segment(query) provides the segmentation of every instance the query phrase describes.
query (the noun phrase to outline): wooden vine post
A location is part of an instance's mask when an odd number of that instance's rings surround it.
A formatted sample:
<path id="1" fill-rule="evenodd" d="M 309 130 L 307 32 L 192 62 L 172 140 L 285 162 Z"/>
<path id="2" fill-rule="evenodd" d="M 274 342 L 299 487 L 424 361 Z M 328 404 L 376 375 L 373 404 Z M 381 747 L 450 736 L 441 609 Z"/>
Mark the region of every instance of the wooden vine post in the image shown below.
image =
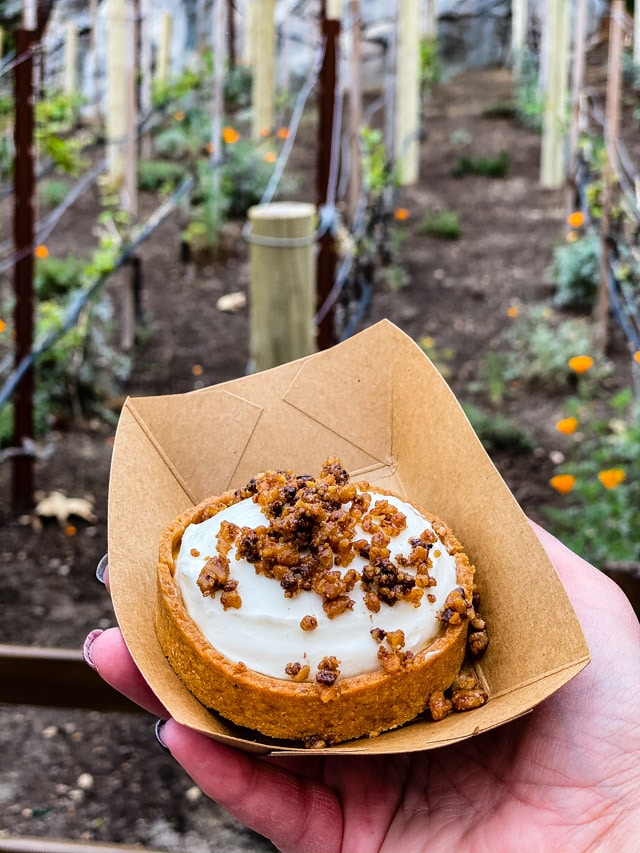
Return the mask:
<path id="1" fill-rule="evenodd" d="M 325 48 L 319 75 L 319 85 L 318 102 L 319 107 L 316 179 L 316 201 L 318 208 L 334 203 L 335 199 L 330 199 L 332 170 L 332 144 L 335 116 L 335 104 L 340 26 L 340 17 L 328 17 L 340 10 L 323 0 L 321 14 L 321 29 Z M 333 234 L 327 230 L 320 238 L 317 259 L 317 307 L 320 311 L 333 289 L 336 261 Z M 317 345 L 320 350 L 329 348 L 335 343 L 334 328 L 334 311 L 331 307 L 325 314 L 318 326 L 317 333 Z"/>
<path id="2" fill-rule="evenodd" d="M 394 147 L 395 159 L 399 169 L 400 184 L 405 186 L 414 184 L 418 179 L 420 146 L 419 142 L 420 110 L 420 9 L 418 0 L 404 0 L 398 6 L 398 39 L 396 61 L 396 78 Z"/>
<path id="3" fill-rule="evenodd" d="M 622 72 L 623 30 L 622 22 L 624 9 L 623 0 L 612 0 L 610 18 L 604 135 L 605 147 L 607 155 L 603 173 L 602 208 L 600 223 L 601 250 L 600 255 L 600 276 L 595 313 L 596 341 L 600 352 L 604 353 L 608 340 L 609 293 L 608 282 L 610 271 L 611 250 L 610 239 L 610 218 L 613 186 L 615 181 L 614 164 L 617 158 L 616 146 L 620 129 L 620 111 Z"/>
<path id="4" fill-rule="evenodd" d="M 571 116 L 568 142 L 567 163 L 567 214 L 574 209 L 576 197 L 576 177 L 581 116 L 580 115 L 585 66 L 586 26 L 587 0 L 576 0 L 574 30 L 574 43 L 572 63 L 571 86 Z"/>
<path id="5" fill-rule="evenodd" d="M 551 189 L 558 189 L 565 183 L 565 161 L 564 150 L 567 119 L 566 112 L 568 94 L 569 0 L 546 0 L 544 67 L 544 98 L 543 131 L 540 180 L 543 187 Z"/>
<path id="6" fill-rule="evenodd" d="M 361 52 L 362 34 L 361 7 L 360 0 L 350 0 L 349 7 L 351 41 L 350 60 L 350 70 L 349 105 L 350 115 L 349 138 L 350 166 L 348 192 L 348 209 L 352 222 L 355 217 L 360 194 L 360 174 L 361 168 L 360 145 L 360 135 L 363 113 L 361 75 Z"/>
<path id="7" fill-rule="evenodd" d="M 64 62 L 63 91 L 65 95 L 70 97 L 76 94 L 77 90 L 77 59 L 78 37 L 77 27 L 73 21 L 69 21 L 66 26 L 66 38 L 64 48 Z"/>
<path id="8" fill-rule="evenodd" d="M 91 59 L 91 79 L 92 109 L 92 118 L 95 122 L 99 121 L 102 113 L 100 105 L 100 66 L 98 52 L 97 30 L 98 26 L 98 0 L 90 0 L 89 7 L 89 11 L 91 24 L 90 31 L 90 46 L 89 50 Z"/>
<path id="9" fill-rule="evenodd" d="M 314 205 L 298 202 L 278 202 L 251 207 L 248 212 L 251 230 L 248 236 L 250 247 L 250 355 L 252 372 L 267 369 L 313 353 L 317 349 L 314 323 L 315 307 L 315 284 L 314 265 L 316 209 Z"/>
<path id="10" fill-rule="evenodd" d="M 140 0 L 140 76 L 139 99 L 142 118 L 146 119 L 151 112 L 152 104 L 152 0 Z M 151 138 L 149 133 L 143 133 L 141 139 L 141 156 L 146 159 L 150 158 L 152 153 Z"/>
<path id="11" fill-rule="evenodd" d="M 35 183 L 34 172 L 34 118 L 33 53 L 35 20 L 31 20 L 31 28 L 17 28 L 15 32 L 16 54 L 19 59 L 14 72 L 15 115 L 14 134 L 15 157 L 14 162 L 14 205 L 13 228 L 14 248 L 16 256 L 13 275 L 14 291 L 15 367 L 30 354 L 33 345 L 34 327 L 33 279 L 34 269 L 34 208 L 33 199 Z M 32 365 L 26 372 L 16 390 L 14 397 L 13 442 L 19 452 L 12 458 L 12 509 L 21 512 L 32 507 L 34 495 L 34 461 L 26 446 L 33 437 L 33 409 L 34 375 Z"/>
<path id="12" fill-rule="evenodd" d="M 167 83 L 169 79 L 170 65 L 170 52 L 172 33 L 172 26 L 173 22 L 172 17 L 169 13 L 163 13 L 160 19 L 160 29 L 155 79 L 159 84 L 163 85 Z"/>
<path id="13" fill-rule="evenodd" d="M 526 48 L 526 40 L 528 20 L 528 0 L 512 0 L 511 7 L 511 18 L 512 22 L 511 41 L 512 67 L 516 80 L 521 76 L 523 60 Z"/>
<path id="14" fill-rule="evenodd" d="M 106 120 L 108 167 L 108 180 L 115 188 L 120 189 L 124 181 L 125 168 L 124 163 L 124 143 L 126 131 L 127 98 L 126 61 L 126 48 L 127 40 L 124 36 L 126 25 L 126 0 L 107 0 L 107 91 Z"/>
<path id="15" fill-rule="evenodd" d="M 264 129 L 272 129 L 274 121 L 275 59 L 275 0 L 253 0 L 252 23 L 255 27 L 254 55 L 252 59 L 253 75 L 253 91 L 252 95 L 253 109 L 252 136 L 255 139 L 259 139 Z"/>
<path id="16" fill-rule="evenodd" d="M 426 39 L 434 40 L 437 38 L 438 30 L 438 19 L 437 0 L 426 0 L 424 12 L 423 33 Z"/>

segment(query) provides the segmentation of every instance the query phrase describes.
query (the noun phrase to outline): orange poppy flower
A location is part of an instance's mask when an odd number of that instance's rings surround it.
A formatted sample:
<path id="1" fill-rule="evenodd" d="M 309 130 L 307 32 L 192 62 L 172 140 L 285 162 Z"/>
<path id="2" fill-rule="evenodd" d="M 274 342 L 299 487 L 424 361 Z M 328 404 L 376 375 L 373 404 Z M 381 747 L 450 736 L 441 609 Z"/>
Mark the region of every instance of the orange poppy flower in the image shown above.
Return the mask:
<path id="1" fill-rule="evenodd" d="M 269 127 L 264 127 L 259 130 L 259 136 L 262 138 L 266 138 L 270 135 L 271 131 Z"/>
<path id="2" fill-rule="evenodd" d="M 519 307 L 516 305 L 510 305 L 507 310 L 507 316 L 512 319 L 516 318 L 519 314 Z"/>
<path id="3" fill-rule="evenodd" d="M 225 126 L 222 131 L 222 138 L 226 144 L 233 144 L 239 140 L 240 135 L 235 129 L 230 126 Z"/>
<path id="4" fill-rule="evenodd" d="M 198 376 L 202 375 L 203 371 L 203 367 L 199 364 L 196 364 L 192 366 L 191 371 L 194 376 Z"/>
<path id="5" fill-rule="evenodd" d="M 562 495 L 567 494 L 574 488 L 576 480 L 574 476 L 569 474 L 559 474 L 552 477 L 549 482 L 552 487 L 553 488 Z"/>
<path id="6" fill-rule="evenodd" d="M 49 251 L 45 244 L 41 244 L 36 247 L 34 253 L 37 259 L 47 259 L 49 255 Z"/>
<path id="7" fill-rule="evenodd" d="M 594 366 L 594 360 L 591 356 L 583 355 L 579 356 L 574 356 L 568 360 L 568 365 L 571 370 L 577 374 L 581 374 L 586 372 Z"/>
<path id="8" fill-rule="evenodd" d="M 0 333 L 2 333 L 6 330 L 7 326 L 6 322 L 2 319 L 0 319 Z"/>
<path id="9" fill-rule="evenodd" d="M 77 533 L 77 529 L 74 525 L 70 524 L 68 524 L 64 529 L 65 534 L 69 537 L 74 537 Z"/>
<path id="10" fill-rule="evenodd" d="M 175 120 L 180 122 L 184 120 L 185 119 L 185 115 L 184 111 L 180 110 L 177 110 L 173 115 L 173 116 Z"/>
<path id="11" fill-rule="evenodd" d="M 277 138 L 281 140 L 286 140 L 289 136 L 289 131 L 287 127 L 281 127 L 277 129 L 276 134 Z"/>
<path id="12" fill-rule="evenodd" d="M 405 208 L 401 207 L 396 210 L 394 214 L 395 219 L 399 221 L 406 221 L 409 217 L 409 211 Z"/>
<path id="13" fill-rule="evenodd" d="M 555 425 L 557 430 L 561 433 L 567 435 L 574 434 L 578 426 L 578 419 L 572 416 L 559 420 Z"/>
<path id="14" fill-rule="evenodd" d="M 640 350 L 637 350 L 633 355 L 633 359 L 634 359 L 636 363 L 640 364 Z"/>
<path id="15" fill-rule="evenodd" d="M 626 472 L 620 468 L 611 468 L 599 472 L 597 476 L 603 486 L 609 490 L 614 489 L 624 481 L 626 477 Z"/>
<path id="16" fill-rule="evenodd" d="M 574 211 L 568 215 L 567 220 L 568 225 L 572 228 L 581 228 L 585 221 L 585 215 L 580 211 Z"/>
<path id="17" fill-rule="evenodd" d="M 275 162 L 277 158 L 276 159 L 276 154 L 273 152 L 267 152 L 264 157 L 265 162 L 271 164 Z"/>

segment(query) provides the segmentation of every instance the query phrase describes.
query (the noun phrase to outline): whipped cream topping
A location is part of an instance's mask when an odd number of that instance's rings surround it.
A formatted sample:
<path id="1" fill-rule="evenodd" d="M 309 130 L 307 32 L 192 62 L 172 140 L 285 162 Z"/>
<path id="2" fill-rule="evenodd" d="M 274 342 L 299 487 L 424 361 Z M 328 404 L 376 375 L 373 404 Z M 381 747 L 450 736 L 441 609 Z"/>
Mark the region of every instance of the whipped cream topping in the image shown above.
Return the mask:
<path id="1" fill-rule="evenodd" d="M 228 555 L 231 565 L 230 577 L 238 581 L 237 590 L 242 600 L 241 608 L 224 610 L 219 596 L 204 596 L 196 583 L 207 558 L 216 554 L 216 537 L 223 519 L 244 528 L 265 525 L 265 516 L 250 497 L 226 508 L 207 520 L 186 528 L 176 562 L 175 578 L 190 617 L 211 645 L 231 661 L 243 663 L 250 669 L 270 677 L 290 680 L 284 671 L 288 663 L 309 664 L 312 680 L 322 658 L 333 656 L 339 660 L 340 678 L 349 677 L 380 670 L 379 644 L 370 634 L 371 629 L 378 628 L 388 632 L 403 630 L 405 639 L 403 650 L 418 653 L 436 636 L 441 625 L 438 616 L 448 595 L 457 585 L 456 561 L 438 538 L 430 552 L 432 563 L 429 573 L 438 583 L 426 590 L 418 607 L 407 601 L 397 601 L 391 606 L 383 602 L 378 613 L 371 612 L 364 603 L 362 586 L 358 582 L 349 595 L 354 602 L 353 608 L 331 619 L 324 613 L 321 597 L 312 591 L 302 591 L 288 599 L 278 581 L 256 573 L 254 566 L 246 560 L 236 558 L 234 545 Z M 367 489 L 373 500 L 387 500 L 406 516 L 406 528 L 390 540 L 391 559 L 411 553 L 410 539 L 433 527 L 412 505 L 398 498 Z M 308 614 L 316 618 L 317 628 L 304 632 L 299 624 Z M 368 562 L 357 554 L 349 567 L 359 572 Z M 371 540 L 371 536 L 358 526 L 355 538 Z M 436 599 L 429 602 L 427 592 Z"/>

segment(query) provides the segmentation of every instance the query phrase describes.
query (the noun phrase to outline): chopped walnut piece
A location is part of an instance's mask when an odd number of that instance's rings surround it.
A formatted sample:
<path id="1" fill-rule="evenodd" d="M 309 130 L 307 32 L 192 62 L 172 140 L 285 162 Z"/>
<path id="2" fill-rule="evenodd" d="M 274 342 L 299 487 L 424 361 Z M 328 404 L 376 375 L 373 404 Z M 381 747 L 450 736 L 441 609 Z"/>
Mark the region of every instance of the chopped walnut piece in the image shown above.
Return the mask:
<path id="1" fill-rule="evenodd" d="M 292 680 L 299 683 L 304 681 L 308 678 L 310 671 L 310 666 L 307 664 L 302 665 L 299 661 L 294 663 L 288 663 L 285 668 L 285 673 L 290 676 Z"/>
<path id="2" fill-rule="evenodd" d="M 489 639 L 486 627 L 484 630 L 471 632 L 467 638 L 467 643 L 468 649 L 471 655 L 476 658 L 480 657 L 486 649 L 489 643 Z"/>
<path id="3" fill-rule="evenodd" d="M 454 625 L 459 624 L 468 618 L 472 618 L 475 614 L 472 606 L 466 599 L 463 587 L 456 587 L 447 597 L 439 618 L 444 622 Z"/>
<path id="4" fill-rule="evenodd" d="M 309 614 L 304 616 L 300 622 L 300 628 L 304 631 L 311 631 L 317 629 L 318 622 L 316 617 Z"/>
<path id="5" fill-rule="evenodd" d="M 377 642 L 380 643 L 385 639 L 386 635 L 386 631 L 381 628 L 374 628 L 370 630 L 371 637 Z"/>
<path id="6" fill-rule="evenodd" d="M 206 563 L 201 571 L 197 580 L 198 585 L 204 597 L 209 596 L 215 597 L 216 590 L 224 588 L 229 576 L 229 561 L 225 558 L 218 556 L 210 558 Z"/>
<path id="7" fill-rule="evenodd" d="M 200 556 L 200 552 L 195 548 L 192 548 L 190 551 L 190 555 L 195 558 L 199 557 Z"/>
<path id="8" fill-rule="evenodd" d="M 394 631 L 390 631 L 386 632 L 386 639 L 390 646 L 393 651 L 396 651 L 402 649 L 405 643 L 405 637 L 404 633 L 400 628 Z"/>
<path id="9" fill-rule="evenodd" d="M 340 661 L 333 656 L 329 656 L 322 659 L 318 666 L 318 670 L 315 677 L 316 682 L 320 685 L 329 687 L 333 685 L 337 679 L 340 673 L 339 667 Z"/>
<path id="10" fill-rule="evenodd" d="M 450 712 L 453 706 L 451 700 L 445 697 L 444 693 L 440 691 L 431 694 L 429 698 L 429 710 L 434 721 L 439 721 L 445 718 Z"/>
<path id="11" fill-rule="evenodd" d="M 471 665 L 467 664 L 463 664 L 451 687 L 451 699 L 453 707 L 456 711 L 464 711 L 479 707 L 487 702 L 488 697 L 475 671 Z"/>

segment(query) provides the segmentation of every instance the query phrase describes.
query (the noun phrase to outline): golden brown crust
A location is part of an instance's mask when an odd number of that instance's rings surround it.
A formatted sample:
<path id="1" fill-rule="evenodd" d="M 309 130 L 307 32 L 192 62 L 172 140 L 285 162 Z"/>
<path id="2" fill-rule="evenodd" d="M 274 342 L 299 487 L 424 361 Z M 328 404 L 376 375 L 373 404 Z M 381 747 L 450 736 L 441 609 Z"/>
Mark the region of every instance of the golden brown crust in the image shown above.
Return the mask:
<path id="1" fill-rule="evenodd" d="M 221 655 L 205 638 L 189 617 L 174 577 L 174 562 L 183 532 L 189 524 L 201 522 L 239 500 L 238 493 L 229 491 L 218 497 L 208 499 L 180 515 L 161 535 L 157 579 L 156 633 L 169 663 L 188 689 L 205 705 L 236 724 L 259 731 L 271 737 L 290 739 L 318 739 L 333 743 L 367 735 L 374 735 L 403 724 L 428 708 L 430 695 L 448 689 L 460 670 L 465 653 L 468 622 L 444 623 L 441 634 L 427 647 L 391 674 L 383 669 L 355 677 L 339 679 L 332 687 L 320 690 L 315 683 L 267 677 Z M 464 590 L 464 598 L 471 603 L 474 571 L 455 536 L 440 519 L 416 507 L 438 530 L 442 542 L 456 560 L 458 585 Z M 393 493 L 376 487 L 376 491 L 395 497 Z M 355 484 L 367 488 L 369 484 Z"/>

